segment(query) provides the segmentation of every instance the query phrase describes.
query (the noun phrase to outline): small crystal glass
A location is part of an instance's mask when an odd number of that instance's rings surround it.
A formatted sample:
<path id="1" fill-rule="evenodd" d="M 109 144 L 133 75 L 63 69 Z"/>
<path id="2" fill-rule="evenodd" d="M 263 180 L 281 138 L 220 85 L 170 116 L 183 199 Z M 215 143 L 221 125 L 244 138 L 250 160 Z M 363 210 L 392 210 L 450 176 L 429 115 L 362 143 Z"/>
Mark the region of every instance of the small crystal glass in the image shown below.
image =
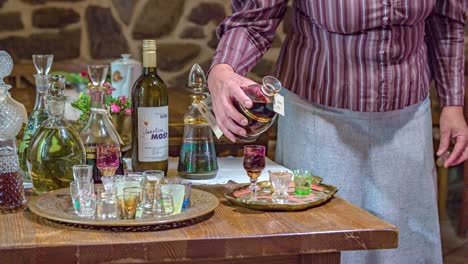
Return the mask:
<path id="1" fill-rule="evenodd" d="M 54 56 L 50 54 L 35 54 L 33 55 L 32 56 L 33 62 L 37 72 L 37 74 L 43 75 L 47 75 L 51 68 L 53 61 Z"/>
<path id="2" fill-rule="evenodd" d="M 145 183 L 146 188 L 145 203 L 143 203 L 143 210 L 145 215 L 152 215 L 153 213 L 153 208 L 154 200 L 156 199 L 156 195 L 160 195 L 160 183 L 163 181 L 164 177 L 164 171 L 158 170 L 148 170 L 143 173 L 144 177 L 146 181 L 146 185 Z"/>
<path id="3" fill-rule="evenodd" d="M 185 194 L 185 186 L 182 184 L 164 184 L 162 185 L 161 186 L 161 192 L 163 196 L 168 194 L 172 196 L 173 200 L 173 214 L 178 214 L 181 212 Z"/>
<path id="4" fill-rule="evenodd" d="M 107 191 L 102 186 L 97 188 L 97 200 L 96 213 L 97 219 L 102 220 L 117 219 L 120 215 L 118 207 L 117 194 L 116 190 Z"/>
<path id="5" fill-rule="evenodd" d="M 282 204 L 286 202 L 288 197 L 288 188 L 292 178 L 292 174 L 290 172 L 286 171 L 274 171 L 270 170 L 269 173 L 269 178 L 273 189 L 273 193 L 272 197 L 273 202 Z"/>
<path id="6" fill-rule="evenodd" d="M 243 166 L 246 171 L 250 179 L 251 184 L 250 185 L 250 189 L 252 193 L 251 200 L 256 200 L 257 184 L 257 180 L 261 173 L 265 167 L 265 147 L 261 145 L 245 145 L 244 148 L 244 157 Z"/>
<path id="7" fill-rule="evenodd" d="M 174 210 L 174 203 L 172 195 L 168 194 L 163 194 L 157 198 L 154 202 L 153 213 L 154 216 L 159 217 L 167 216 L 173 214 Z"/>
<path id="8" fill-rule="evenodd" d="M 128 188 L 124 188 L 123 191 L 123 213 L 124 219 L 135 219 L 137 214 L 137 210 L 140 204 L 141 200 L 142 192 L 142 188 L 138 187 L 130 187 Z"/>
<path id="9" fill-rule="evenodd" d="M 92 171 L 93 167 L 90 165 L 76 165 L 72 167 L 74 180 L 77 181 L 87 181 L 91 180 L 92 176 Z"/>
<path id="10" fill-rule="evenodd" d="M 102 86 L 105 81 L 107 75 L 108 69 L 108 65 L 88 65 L 88 75 L 94 87 L 95 86 Z"/>

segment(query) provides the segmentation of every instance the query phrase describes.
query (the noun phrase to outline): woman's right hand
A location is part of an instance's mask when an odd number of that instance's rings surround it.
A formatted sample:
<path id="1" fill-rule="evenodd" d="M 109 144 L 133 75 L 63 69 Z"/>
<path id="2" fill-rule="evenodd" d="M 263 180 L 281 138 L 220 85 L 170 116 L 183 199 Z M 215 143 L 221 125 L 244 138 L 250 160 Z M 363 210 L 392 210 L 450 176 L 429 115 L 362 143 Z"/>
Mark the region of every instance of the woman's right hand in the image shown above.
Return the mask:
<path id="1" fill-rule="evenodd" d="M 246 95 L 241 87 L 245 87 L 257 83 L 236 73 L 229 64 L 217 64 L 212 68 L 208 77 L 208 85 L 212 98 L 213 109 L 217 120 L 217 124 L 227 138 L 234 142 L 237 140 L 234 134 L 245 136 L 247 131 L 238 125 L 239 124 L 243 126 L 247 125 L 248 121 L 242 114 L 237 111 L 232 102 L 234 99 L 241 103 L 244 107 L 248 108 L 252 107 L 252 100 Z"/>

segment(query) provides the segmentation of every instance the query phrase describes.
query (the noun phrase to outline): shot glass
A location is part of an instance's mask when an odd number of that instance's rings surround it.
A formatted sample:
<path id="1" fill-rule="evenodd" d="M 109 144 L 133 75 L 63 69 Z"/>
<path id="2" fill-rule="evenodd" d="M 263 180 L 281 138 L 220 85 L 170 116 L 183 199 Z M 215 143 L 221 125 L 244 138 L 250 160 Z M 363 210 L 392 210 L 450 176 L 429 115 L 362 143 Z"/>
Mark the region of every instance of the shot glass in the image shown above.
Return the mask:
<path id="1" fill-rule="evenodd" d="M 116 189 L 108 191 L 101 187 L 97 187 L 97 196 L 96 215 L 98 220 L 102 220 L 117 219 L 120 215 L 118 207 L 117 194 Z"/>
<path id="2" fill-rule="evenodd" d="M 128 188 L 124 188 L 123 191 L 123 203 L 122 207 L 123 215 L 124 219 L 135 219 L 137 214 L 137 210 L 139 206 L 141 201 L 141 197 L 142 189 L 141 187 L 130 187 Z"/>
<path id="3" fill-rule="evenodd" d="M 76 181 L 84 181 L 88 180 L 88 181 L 92 179 L 92 171 L 93 167 L 89 165 L 76 165 L 72 167 L 74 179 Z"/>
<path id="4" fill-rule="evenodd" d="M 84 192 L 78 194 L 79 204 L 78 216 L 85 218 L 92 218 L 95 216 L 96 210 L 96 196 L 94 192 Z"/>
<path id="5" fill-rule="evenodd" d="M 185 186 L 182 184 L 164 184 L 162 185 L 161 186 L 161 192 L 163 196 L 166 195 L 171 195 L 173 199 L 173 205 L 174 209 L 172 214 L 178 214 L 181 212 L 185 194 Z"/>
<path id="6" fill-rule="evenodd" d="M 158 170 L 150 170 L 143 172 L 146 182 L 146 194 L 145 198 L 147 198 L 145 203 L 143 204 L 144 214 L 151 215 L 153 214 L 153 208 L 154 200 L 158 197 L 155 195 L 159 195 L 161 182 L 164 180 L 164 175 L 165 175 L 164 171 Z"/>
<path id="7" fill-rule="evenodd" d="M 101 180 L 105 190 L 108 191 L 110 191 L 116 188 L 115 184 L 115 180 L 114 176 L 103 176 L 105 175 L 101 176 Z"/>
<path id="8" fill-rule="evenodd" d="M 178 176 L 176 177 L 168 178 L 164 179 L 164 183 L 169 184 L 180 184 L 184 186 L 184 196 L 182 204 L 182 211 L 188 209 L 190 206 L 190 199 L 192 186 L 192 182 L 188 180 L 182 178 Z"/>
<path id="9" fill-rule="evenodd" d="M 168 194 L 163 194 L 161 195 L 155 199 L 153 209 L 153 215 L 156 217 L 160 217 L 167 216 L 173 214 L 174 210 L 174 201 L 172 195 Z"/>
<path id="10" fill-rule="evenodd" d="M 302 170 L 294 170 L 293 172 L 294 176 L 295 192 L 296 195 L 309 195 L 311 192 L 312 172 L 308 170 L 304 170 L 300 169 Z"/>
<path id="11" fill-rule="evenodd" d="M 137 187 L 144 188 L 146 185 L 146 178 L 143 172 L 131 172 L 126 175 L 125 178 L 125 187 Z"/>
<path id="12" fill-rule="evenodd" d="M 292 174 L 287 171 L 271 171 L 270 169 L 269 173 L 270 181 L 273 188 L 273 193 L 272 197 L 273 202 L 282 204 L 286 202 L 288 197 L 288 187 L 290 183 L 292 178 Z"/>

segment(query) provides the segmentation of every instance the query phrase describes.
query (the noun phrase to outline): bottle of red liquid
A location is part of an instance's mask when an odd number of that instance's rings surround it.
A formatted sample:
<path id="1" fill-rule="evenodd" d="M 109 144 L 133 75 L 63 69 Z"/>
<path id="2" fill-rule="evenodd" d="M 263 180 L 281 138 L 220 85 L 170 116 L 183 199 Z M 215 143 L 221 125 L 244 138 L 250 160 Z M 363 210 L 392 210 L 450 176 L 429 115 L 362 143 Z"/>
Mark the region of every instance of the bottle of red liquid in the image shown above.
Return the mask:
<path id="1" fill-rule="evenodd" d="M 16 144 L 16 136 L 20 130 L 23 124 L 27 122 L 27 114 L 23 105 L 11 98 L 8 92 L 11 86 L 4 83 L 3 79 L 10 74 L 13 68 L 13 63 L 12 59 L 8 53 L 4 51 L 0 51 L 0 214 L 22 211 L 26 206 L 26 201 L 24 193 L 23 180 L 22 174 L 18 158 Z"/>
<path id="2" fill-rule="evenodd" d="M 257 84 L 248 86 L 243 88 L 246 95 L 252 100 L 253 104 L 251 108 L 246 108 L 236 100 L 233 103 L 237 110 L 247 118 L 248 124 L 244 128 L 247 132 L 246 136 L 235 135 L 240 142 L 252 142 L 254 141 L 273 124 L 278 114 L 273 109 L 273 105 L 275 96 L 282 88 L 280 81 L 270 75 L 263 78 L 263 85 Z"/>

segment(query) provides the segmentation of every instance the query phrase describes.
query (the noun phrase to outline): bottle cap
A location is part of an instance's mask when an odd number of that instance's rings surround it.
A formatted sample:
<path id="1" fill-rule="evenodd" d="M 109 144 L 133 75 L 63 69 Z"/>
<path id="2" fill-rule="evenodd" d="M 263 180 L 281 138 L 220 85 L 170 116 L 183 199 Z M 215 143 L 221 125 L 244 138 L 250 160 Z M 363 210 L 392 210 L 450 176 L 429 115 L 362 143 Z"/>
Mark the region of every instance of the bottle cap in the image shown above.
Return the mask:
<path id="1" fill-rule="evenodd" d="M 156 42 L 156 40 L 143 40 L 143 51 L 156 51 L 157 47 Z"/>

